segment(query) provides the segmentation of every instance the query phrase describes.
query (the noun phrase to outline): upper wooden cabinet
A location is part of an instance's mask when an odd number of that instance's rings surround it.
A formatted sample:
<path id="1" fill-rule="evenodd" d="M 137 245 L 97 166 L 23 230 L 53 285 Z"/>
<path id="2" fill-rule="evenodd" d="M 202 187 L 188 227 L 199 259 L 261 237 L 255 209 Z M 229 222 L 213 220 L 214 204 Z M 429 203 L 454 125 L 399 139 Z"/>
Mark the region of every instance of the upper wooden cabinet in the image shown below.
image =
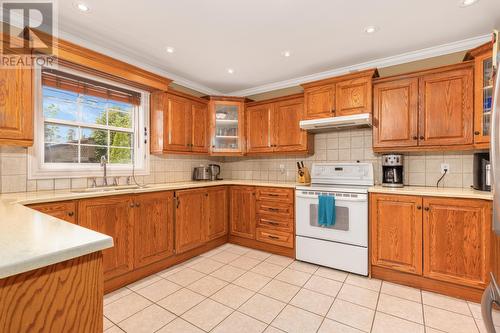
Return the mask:
<path id="1" fill-rule="evenodd" d="M 250 239 L 256 239 L 256 210 L 255 197 L 256 193 L 254 187 L 244 186 L 232 186 L 230 189 L 230 234 L 232 235 Z"/>
<path id="2" fill-rule="evenodd" d="M 222 97 L 212 96 L 209 105 L 210 109 L 209 113 L 210 117 L 210 139 L 211 137 L 210 152 L 213 155 L 222 155 L 226 156 L 235 155 L 243 155 L 245 151 L 244 142 L 245 144 L 244 135 L 244 106 L 245 98 L 229 97 Z"/>
<path id="3" fill-rule="evenodd" d="M 473 148 L 473 63 L 469 62 L 393 77 L 376 80 L 374 91 L 373 147 L 375 152 L 391 151 L 396 149 L 401 151 L 426 150 L 469 149 Z"/>
<path id="4" fill-rule="evenodd" d="M 33 121 L 34 116 L 33 105 L 33 74 L 31 69 L 21 68 L 4 68 L 0 70 L 0 145 L 10 145 L 31 146 L 33 143 Z"/>
<path id="5" fill-rule="evenodd" d="M 150 149 L 152 154 L 173 153 L 183 153 L 204 154 L 208 153 L 208 130 L 209 126 L 208 117 L 208 101 L 173 90 L 168 92 L 155 92 L 151 94 L 151 140 Z"/>
<path id="6" fill-rule="evenodd" d="M 303 83 L 305 103 L 305 111 L 303 119 L 312 119 L 337 116 L 341 116 L 372 112 L 372 78 L 378 75 L 376 69 L 372 69 L 304 84 Z"/>
<path id="7" fill-rule="evenodd" d="M 312 154 L 314 141 L 313 136 L 300 128 L 299 123 L 303 117 L 304 111 L 304 100 L 301 94 L 252 103 L 249 103 L 246 110 L 246 128 L 247 154 L 255 155 L 259 154 L 276 152 L 283 153 L 299 153 Z"/>

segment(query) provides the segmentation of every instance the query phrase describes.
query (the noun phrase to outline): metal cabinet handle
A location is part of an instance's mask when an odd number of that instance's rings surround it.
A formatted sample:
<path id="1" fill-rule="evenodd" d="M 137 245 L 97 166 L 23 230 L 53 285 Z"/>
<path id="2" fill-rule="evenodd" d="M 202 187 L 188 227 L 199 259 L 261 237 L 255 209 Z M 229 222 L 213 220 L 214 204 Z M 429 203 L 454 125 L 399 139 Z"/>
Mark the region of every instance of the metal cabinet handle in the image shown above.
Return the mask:
<path id="1" fill-rule="evenodd" d="M 429 211 L 430 209 L 430 207 L 425 207 L 424 209 L 425 211 Z"/>
<path id="2" fill-rule="evenodd" d="M 413 136 L 413 140 L 418 140 L 418 136 Z"/>
<path id="3" fill-rule="evenodd" d="M 278 240 L 279 238 L 279 237 L 271 235 L 268 235 L 268 238 Z"/>
<path id="4" fill-rule="evenodd" d="M 423 209 L 422 208 L 422 206 L 418 205 L 416 208 L 419 210 Z"/>
<path id="5" fill-rule="evenodd" d="M 74 212 L 73 211 L 69 211 L 71 212 L 68 212 L 68 216 L 73 217 L 74 216 Z"/>
<path id="6" fill-rule="evenodd" d="M 480 135 L 480 132 L 479 131 L 475 131 L 474 134 L 475 135 Z"/>
<path id="7" fill-rule="evenodd" d="M 176 208 L 179 208 L 180 202 L 180 200 L 179 199 L 175 200 L 177 201 L 176 206 Z"/>
<path id="8" fill-rule="evenodd" d="M 420 140 L 424 140 L 425 139 L 424 136 L 420 136 L 419 138 Z"/>
<path id="9" fill-rule="evenodd" d="M 134 207 L 134 203 L 132 202 L 128 205 L 132 208 Z"/>
<path id="10" fill-rule="evenodd" d="M 270 211 L 277 212 L 281 211 L 277 208 L 273 208 L 269 207 L 268 210 Z"/>
<path id="11" fill-rule="evenodd" d="M 135 207 L 140 207 L 140 203 L 135 203 Z"/>
<path id="12" fill-rule="evenodd" d="M 274 197 L 278 197 L 279 195 L 280 194 L 270 193 L 267 195 Z"/>
<path id="13" fill-rule="evenodd" d="M 267 223 L 273 225 L 278 226 L 279 224 L 279 223 L 272 221 L 266 221 Z"/>

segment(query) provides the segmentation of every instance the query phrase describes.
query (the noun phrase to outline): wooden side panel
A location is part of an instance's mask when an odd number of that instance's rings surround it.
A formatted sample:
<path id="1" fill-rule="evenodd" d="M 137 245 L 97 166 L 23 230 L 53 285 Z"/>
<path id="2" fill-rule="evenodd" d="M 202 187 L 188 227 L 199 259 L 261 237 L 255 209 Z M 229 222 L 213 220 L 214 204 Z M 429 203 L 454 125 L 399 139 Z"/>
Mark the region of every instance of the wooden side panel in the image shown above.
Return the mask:
<path id="1" fill-rule="evenodd" d="M 423 230 L 424 236 L 424 276 L 439 280 L 476 287 L 483 287 L 487 284 L 490 267 L 491 215 L 491 202 L 478 200 L 440 198 L 424 198 L 424 226 Z"/>
<path id="2" fill-rule="evenodd" d="M 373 111 L 374 115 L 373 138 L 373 147 L 387 147 L 416 146 L 418 142 L 418 78 L 410 78 L 381 83 L 374 85 L 374 102 Z"/>
<path id="3" fill-rule="evenodd" d="M 255 195 L 255 188 L 246 186 L 234 186 L 230 188 L 230 234 L 250 239 L 255 239 L 256 212 Z"/>
<path id="4" fill-rule="evenodd" d="M 5 278 L 0 280 L 0 331 L 4 333 L 59 332 L 94 333 L 103 332 L 103 286 L 102 255 L 100 251 L 87 255 L 35 270 Z"/>
<path id="5" fill-rule="evenodd" d="M 167 123 L 166 121 L 168 104 L 167 99 L 167 93 L 162 91 L 158 91 L 150 94 L 150 150 L 151 154 L 162 154 L 163 152 L 165 140 L 163 139 L 167 138 L 167 132 L 165 126 Z"/>
<path id="6" fill-rule="evenodd" d="M 362 77 L 343 81 L 336 83 L 336 105 L 335 116 L 343 116 L 364 113 L 372 113 L 372 81 L 371 77 Z"/>
<path id="7" fill-rule="evenodd" d="M 205 197 L 208 195 L 205 189 L 195 189 L 191 190 L 176 191 L 176 201 L 177 199 L 175 214 L 175 245 L 177 254 L 182 253 L 197 247 L 203 245 L 206 239 L 206 225 L 205 210 L 206 202 Z"/>
<path id="8" fill-rule="evenodd" d="M 166 125 L 167 134 L 166 143 L 164 149 L 168 151 L 190 151 L 191 131 L 191 116 L 190 101 L 182 97 L 172 95 L 168 95 L 168 104 L 167 127 Z"/>
<path id="9" fill-rule="evenodd" d="M 474 98 L 473 83 L 473 67 L 468 68 L 452 70 L 439 73 L 425 75 L 420 78 L 419 133 L 419 145 L 423 146 L 436 145 L 434 146 L 445 145 L 473 144 L 473 102 Z"/>
<path id="10" fill-rule="evenodd" d="M 308 141 L 309 137 L 306 131 L 300 128 L 299 123 L 304 117 L 304 98 L 299 98 L 275 103 L 273 122 L 274 134 L 273 142 L 274 142 L 276 152 L 307 152 L 308 148 Z"/>
<path id="11" fill-rule="evenodd" d="M 319 118 L 330 117 L 334 116 L 335 108 L 335 84 L 329 84 L 329 85 L 307 88 L 304 90 L 305 106 L 305 119 L 312 119 Z"/>
<path id="12" fill-rule="evenodd" d="M 141 194 L 134 197 L 134 260 L 136 268 L 170 257 L 174 254 L 174 241 L 173 192 L 152 192 L 154 193 Z"/>
<path id="13" fill-rule="evenodd" d="M 112 197 L 105 197 L 79 200 L 78 209 L 78 224 L 85 227 L 107 235 L 113 238 L 114 246 L 103 251 L 103 259 L 104 279 L 106 280 L 131 271 L 134 267 L 133 213 L 131 206 L 133 204 L 131 196 L 114 196 Z"/>
<path id="14" fill-rule="evenodd" d="M 191 149 L 193 152 L 204 153 L 208 153 L 208 140 L 209 142 L 208 134 L 209 124 L 208 109 L 208 105 L 206 104 L 191 102 L 192 118 L 192 127 L 191 136 L 192 134 L 191 142 L 192 146 Z"/>
<path id="15" fill-rule="evenodd" d="M 227 187 L 217 187 L 213 188 L 207 188 L 208 195 L 207 200 L 208 200 L 206 213 L 207 217 L 207 239 L 211 240 L 227 235 L 228 231 L 229 202 L 228 195 L 228 191 Z"/>
<path id="16" fill-rule="evenodd" d="M 485 92 L 484 87 L 489 86 L 489 82 L 484 82 L 485 61 L 492 58 L 492 52 L 491 50 L 475 58 L 475 69 L 474 78 L 475 82 L 474 86 L 474 143 L 490 143 L 490 136 L 488 131 L 485 131 L 483 117 L 485 106 L 484 96 Z M 492 88 L 491 91 L 495 91 Z"/>
<path id="17" fill-rule="evenodd" d="M 77 223 L 77 205 L 75 201 L 64 201 L 60 202 L 46 203 L 30 205 L 28 207 L 35 210 L 39 211 L 43 213 L 60 219 L 72 223 Z"/>
<path id="18" fill-rule="evenodd" d="M 273 104 L 265 104 L 248 107 L 246 110 L 246 119 L 247 117 L 246 126 L 247 152 L 249 153 L 272 152 L 274 149 L 272 145 L 272 133 L 274 130 L 271 126 L 271 118 L 273 111 Z"/>
<path id="19" fill-rule="evenodd" d="M 422 274 L 422 198 L 414 196 L 392 195 L 372 194 L 370 202 L 371 249 L 371 265 L 389 268 L 400 271 L 419 275 Z"/>
<path id="20" fill-rule="evenodd" d="M 33 106 L 32 69 L 10 68 L 5 69 L 0 69 L 0 144 L 31 146 L 33 142 L 33 122 L 34 115 Z"/>

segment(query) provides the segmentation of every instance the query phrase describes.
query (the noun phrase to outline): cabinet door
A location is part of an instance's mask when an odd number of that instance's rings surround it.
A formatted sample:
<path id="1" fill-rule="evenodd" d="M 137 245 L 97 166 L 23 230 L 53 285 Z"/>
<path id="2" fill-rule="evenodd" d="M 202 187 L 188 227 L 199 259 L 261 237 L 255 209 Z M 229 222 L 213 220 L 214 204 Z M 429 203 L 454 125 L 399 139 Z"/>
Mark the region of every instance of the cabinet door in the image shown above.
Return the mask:
<path id="1" fill-rule="evenodd" d="M 237 236 L 251 239 L 255 239 L 255 227 L 256 223 L 255 204 L 256 206 L 255 197 L 255 188 L 243 186 L 235 186 L 230 188 L 230 234 Z"/>
<path id="2" fill-rule="evenodd" d="M 343 116 L 364 113 L 371 113 L 372 109 L 372 82 L 371 77 L 363 77 L 354 79 L 342 81 L 336 84 L 336 105 L 335 116 Z"/>
<path id="3" fill-rule="evenodd" d="M 272 123 L 273 105 L 274 104 L 270 103 L 261 105 L 251 106 L 246 109 L 246 119 L 247 117 L 246 125 L 247 147 L 247 152 L 250 153 L 273 152 L 274 148 L 271 141 L 272 139 L 273 130 L 271 126 Z"/>
<path id="4" fill-rule="evenodd" d="M 176 192 L 175 226 L 175 240 L 176 254 L 182 253 L 197 247 L 203 245 L 206 239 L 206 226 L 205 209 L 207 190 L 194 189 L 196 190 L 185 190 Z"/>
<path id="5" fill-rule="evenodd" d="M 174 227 L 173 214 L 173 192 L 157 192 L 155 193 L 142 194 L 134 197 L 134 253 L 135 267 L 138 268 L 169 257 L 174 254 L 174 238 L 173 231 Z"/>
<path id="6" fill-rule="evenodd" d="M 46 203 L 30 205 L 28 207 L 35 210 L 39 211 L 43 213 L 57 218 L 71 223 L 76 223 L 76 205 L 75 201 L 64 201 L 62 202 L 58 202 Z"/>
<path id="7" fill-rule="evenodd" d="M 207 189 L 208 194 L 207 199 L 207 213 L 206 211 L 207 219 L 207 240 L 211 240 L 217 238 L 227 235 L 228 231 L 228 207 L 229 203 L 228 198 L 228 192 L 226 187 L 216 187 Z"/>
<path id="8" fill-rule="evenodd" d="M 419 145 L 424 146 L 433 145 L 437 146 L 448 145 L 457 145 L 472 144 L 473 140 L 473 67 L 451 70 L 444 72 L 426 75 L 420 78 L 420 85 L 419 92 L 420 96 L 419 115 Z"/>
<path id="9" fill-rule="evenodd" d="M 489 51 L 481 55 L 480 55 L 475 58 L 475 89 L 474 122 L 474 143 L 490 143 L 490 127 L 494 88 L 493 72 L 492 63 L 493 65 L 492 52 Z"/>
<path id="10" fill-rule="evenodd" d="M 491 203 L 486 201 L 468 199 L 424 198 L 424 222 L 423 235 L 424 243 L 424 276 L 435 279 L 475 287 L 482 287 L 486 285 L 488 273 L 490 269 L 491 213 Z"/>
<path id="11" fill-rule="evenodd" d="M 173 95 L 169 95 L 168 98 L 167 133 L 166 143 L 164 149 L 168 151 L 190 151 L 191 149 L 190 145 L 191 141 L 191 116 L 190 101 L 184 98 Z"/>
<path id="12" fill-rule="evenodd" d="M 194 152 L 204 153 L 208 153 L 208 129 L 209 125 L 208 110 L 208 106 L 205 104 L 192 102 L 191 107 L 192 113 L 191 150 Z"/>
<path id="13" fill-rule="evenodd" d="M 118 196 L 114 197 L 83 199 L 79 201 L 78 210 L 78 224 L 85 227 L 107 235 L 113 238 L 114 247 L 103 250 L 103 267 L 105 280 L 124 274 L 132 270 L 134 266 L 133 231 L 133 215 L 132 208 L 133 204 L 131 196 Z"/>
<path id="14" fill-rule="evenodd" d="M 308 149 L 308 133 L 300 128 L 299 123 L 304 117 L 304 100 L 301 98 L 296 99 L 278 102 L 275 104 L 273 122 L 275 151 L 282 152 L 306 152 Z"/>
<path id="15" fill-rule="evenodd" d="M 374 115 L 373 128 L 373 147 L 377 148 L 382 147 L 406 147 L 417 146 L 418 140 L 418 78 L 404 79 L 380 83 L 374 85 L 374 104 L 373 111 Z"/>
<path id="16" fill-rule="evenodd" d="M 151 154 L 162 154 L 164 149 L 164 143 L 166 143 L 168 139 L 168 132 L 165 125 L 168 125 L 165 119 L 167 115 L 168 103 L 168 94 L 162 91 L 158 91 L 151 93 L 150 98 L 150 150 Z"/>
<path id="17" fill-rule="evenodd" d="M 33 142 L 33 103 L 32 80 L 32 69 L 10 68 L 0 69 L 0 144 L 31 146 Z"/>
<path id="18" fill-rule="evenodd" d="M 422 198 L 415 196 L 389 195 L 373 194 L 370 201 L 371 227 L 371 259 L 372 265 L 388 268 L 408 273 L 422 275 Z"/>
<path id="19" fill-rule="evenodd" d="M 241 155 L 244 151 L 244 103 L 236 101 L 210 101 L 211 133 L 211 154 L 216 155 Z"/>
<path id="20" fill-rule="evenodd" d="M 309 88 L 304 89 L 305 107 L 305 119 L 311 119 L 329 117 L 333 117 L 335 110 L 335 84 Z"/>

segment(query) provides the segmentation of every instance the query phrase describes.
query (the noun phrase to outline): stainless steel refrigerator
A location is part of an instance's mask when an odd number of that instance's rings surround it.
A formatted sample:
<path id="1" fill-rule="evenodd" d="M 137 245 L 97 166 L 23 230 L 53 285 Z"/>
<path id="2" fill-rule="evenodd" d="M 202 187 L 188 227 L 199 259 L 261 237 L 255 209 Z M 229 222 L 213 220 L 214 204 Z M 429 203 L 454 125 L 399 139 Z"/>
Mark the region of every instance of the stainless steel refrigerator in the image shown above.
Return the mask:
<path id="1" fill-rule="evenodd" d="M 493 75 L 496 75 L 493 98 L 493 107 L 491 115 L 491 144 L 490 148 L 491 164 L 492 189 L 494 197 L 493 204 L 493 214 L 492 227 L 497 237 L 500 237 L 500 75 L 499 71 L 500 57 L 498 53 L 499 39 L 499 32 L 495 31 L 493 37 L 494 41 L 493 56 Z M 500 281 L 500 277 L 495 274 L 499 269 L 500 263 L 496 262 L 493 266 L 495 271 L 491 273 L 491 280 L 490 284 L 484 291 L 482 299 L 482 316 L 488 333 L 495 333 L 495 329 L 492 318 L 493 304 L 500 305 L 500 290 L 499 285 Z M 499 258 L 494 259 L 499 261 Z"/>

